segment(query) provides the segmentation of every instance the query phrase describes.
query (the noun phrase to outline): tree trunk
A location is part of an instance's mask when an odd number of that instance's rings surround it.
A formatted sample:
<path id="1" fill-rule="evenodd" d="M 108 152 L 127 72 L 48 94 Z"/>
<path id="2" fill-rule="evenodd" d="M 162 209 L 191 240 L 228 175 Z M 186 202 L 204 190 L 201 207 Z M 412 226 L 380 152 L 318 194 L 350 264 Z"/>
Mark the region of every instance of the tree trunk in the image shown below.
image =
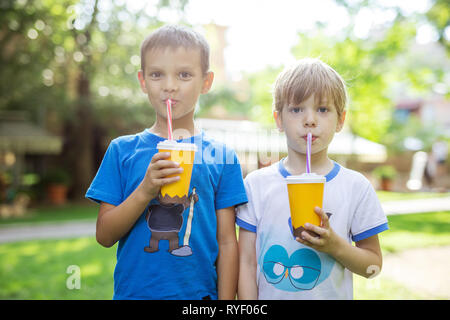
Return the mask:
<path id="1" fill-rule="evenodd" d="M 73 131 L 74 151 L 75 158 L 72 160 L 75 171 L 73 176 L 74 180 L 72 194 L 76 201 L 83 198 L 90 183 L 93 177 L 93 118 L 90 97 L 90 81 L 86 75 L 85 72 L 81 71 L 78 81 L 77 94 L 78 92 L 78 100 L 76 108 L 76 115 L 75 130 Z"/>

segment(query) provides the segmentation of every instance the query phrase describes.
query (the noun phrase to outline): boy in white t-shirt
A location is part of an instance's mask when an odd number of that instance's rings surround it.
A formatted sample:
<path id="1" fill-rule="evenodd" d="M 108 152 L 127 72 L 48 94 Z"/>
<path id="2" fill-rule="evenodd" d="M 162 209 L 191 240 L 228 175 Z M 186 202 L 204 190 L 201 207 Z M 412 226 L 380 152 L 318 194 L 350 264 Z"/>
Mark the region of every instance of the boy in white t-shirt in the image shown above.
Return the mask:
<path id="1" fill-rule="evenodd" d="M 237 223 L 239 228 L 240 267 L 238 293 L 240 299 L 353 299 L 352 272 L 369 278 L 379 273 L 382 265 L 382 257 L 377 234 L 388 229 L 387 220 L 371 184 L 362 174 L 343 167 L 328 158 L 327 150 L 336 132 L 341 130 L 345 121 L 347 96 L 344 82 L 336 71 L 319 59 L 302 59 L 293 66 L 283 71 L 277 78 L 274 89 L 274 116 L 278 129 L 286 134 L 288 156 L 269 167 L 252 172 L 244 180 L 249 203 L 237 209 Z M 308 131 L 312 133 L 311 163 L 313 172 L 326 176 L 323 207 L 314 209 L 322 221 L 320 227 L 307 224 L 300 237 L 293 236 L 287 189 L 285 178 L 289 175 L 298 175 L 305 172 L 307 135 Z"/>

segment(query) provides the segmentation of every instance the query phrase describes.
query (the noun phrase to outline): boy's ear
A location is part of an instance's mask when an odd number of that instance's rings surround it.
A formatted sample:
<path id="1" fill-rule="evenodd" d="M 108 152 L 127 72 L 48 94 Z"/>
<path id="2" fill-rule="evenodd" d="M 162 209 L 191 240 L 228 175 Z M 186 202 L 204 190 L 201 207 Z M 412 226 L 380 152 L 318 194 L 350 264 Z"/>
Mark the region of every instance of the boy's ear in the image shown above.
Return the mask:
<path id="1" fill-rule="evenodd" d="M 212 85 L 214 78 L 214 73 L 211 71 L 209 71 L 204 77 L 203 84 L 201 92 L 201 94 L 205 94 L 208 93 Z"/>
<path id="2" fill-rule="evenodd" d="M 139 70 L 138 73 L 138 78 L 141 88 L 141 90 L 145 93 L 147 93 L 147 89 L 145 85 L 145 83 L 144 74 L 142 70 Z"/>
<path id="3" fill-rule="evenodd" d="M 279 130 L 279 132 L 283 132 L 284 130 L 282 125 L 281 116 L 278 112 L 279 111 L 273 111 L 273 116 L 277 126 Z"/>
<path id="4" fill-rule="evenodd" d="M 346 111 L 344 110 L 341 115 L 339 119 L 338 118 L 338 122 L 336 128 L 336 132 L 340 132 L 342 129 L 345 121 L 346 115 Z"/>

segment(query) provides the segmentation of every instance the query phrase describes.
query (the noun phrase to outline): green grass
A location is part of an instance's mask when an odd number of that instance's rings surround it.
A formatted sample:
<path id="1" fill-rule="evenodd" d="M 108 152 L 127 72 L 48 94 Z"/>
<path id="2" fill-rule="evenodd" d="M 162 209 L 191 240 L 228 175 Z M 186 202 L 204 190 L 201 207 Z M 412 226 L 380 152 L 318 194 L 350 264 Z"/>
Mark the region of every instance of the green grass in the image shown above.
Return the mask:
<path id="1" fill-rule="evenodd" d="M 111 299 L 113 294 L 113 273 L 115 262 L 115 247 L 107 249 L 100 246 L 93 237 L 63 240 L 47 240 L 20 242 L 0 245 L 0 299 L 61 299 L 65 300 L 74 299 Z M 81 275 L 81 289 L 68 289 L 65 282 L 72 274 L 67 274 L 67 268 L 72 265 L 80 266 Z"/>
<path id="2" fill-rule="evenodd" d="M 22 217 L 14 217 L 6 219 L 0 219 L 0 226 L 4 226 L 21 223 L 33 223 L 31 224 L 50 222 L 62 222 L 72 220 L 96 220 L 99 206 L 93 203 L 86 203 L 80 204 L 69 204 L 61 206 L 44 206 L 31 209 Z"/>
<path id="3" fill-rule="evenodd" d="M 108 249 L 101 247 L 96 241 L 94 237 L 72 239 L 28 241 L 0 244 L 0 299 L 111 299 L 113 294 L 113 272 L 116 260 L 115 256 L 116 246 Z M 450 245 L 450 211 L 432 213 L 388 216 L 390 230 L 380 233 L 380 242 L 384 255 L 391 254 L 409 249 L 433 246 Z M 400 283 L 379 276 L 374 279 L 367 279 L 354 275 L 354 282 L 355 299 L 435 299 L 425 294 L 409 290 Z M 40 208 L 34 211 L 26 218 L 15 220 L 21 222 L 38 223 L 48 221 L 62 221 L 80 219 L 95 219 L 98 211 L 98 205 L 74 205 L 58 208 Z M 79 266 L 81 271 L 81 289 L 67 289 L 66 282 L 70 275 L 66 271 L 70 265 Z M 403 197 L 402 194 L 380 195 L 391 199 Z"/>
<path id="4" fill-rule="evenodd" d="M 433 246 L 437 246 L 450 245 L 450 211 L 430 213 L 388 216 L 388 221 L 390 230 L 381 233 L 379 237 L 382 248 L 385 253 L 393 253 L 404 250 L 415 248 L 421 248 Z"/>
<path id="5" fill-rule="evenodd" d="M 376 192 L 378 197 L 381 202 L 392 201 L 408 200 L 419 199 L 440 198 L 443 197 L 450 197 L 450 193 L 422 192 L 392 192 L 382 191 L 378 191 Z"/>
<path id="6" fill-rule="evenodd" d="M 354 283 L 354 299 L 357 300 L 418 300 L 435 299 L 435 297 L 431 297 L 427 295 L 412 291 L 394 280 L 384 278 L 380 275 L 371 280 L 357 275 L 353 275 Z"/>
<path id="7" fill-rule="evenodd" d="M 434 246 L 439 246 L 450 245 L 450 211 L 420 214 L 398 215 L 388 216 L 389 226 L 390 229 L 380 234 L 379 237 L 383 255 L 394 254 L 404 250 Z M 383 271 L 381 271 L 381 275 L 372 279 L 368 279 L 355 275 L 354 278 L 354 299 L 361 299 L 436 299 L 439 297 L 430 296 L 425 293 L 411 291 L 399 283 L 392 279 L 387 279 L 382 276 Z"/>

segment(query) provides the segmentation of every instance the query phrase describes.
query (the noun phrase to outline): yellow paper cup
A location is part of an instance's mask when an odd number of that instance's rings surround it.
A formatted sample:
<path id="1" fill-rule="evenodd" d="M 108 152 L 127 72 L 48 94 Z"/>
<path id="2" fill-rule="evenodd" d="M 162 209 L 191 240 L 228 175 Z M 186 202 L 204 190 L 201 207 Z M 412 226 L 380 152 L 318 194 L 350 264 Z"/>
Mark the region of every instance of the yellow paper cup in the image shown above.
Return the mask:
<path id="1" fill-rule="evenodd" d="M 161 197 L 164 199 L 168 197 L 172 199 L 176 198 L 180 199 L 188 196 L 194 159 L 197 148 L 196 144 L 186 143 L 178 143 L 175 141 L 166 140 L 158 143 L 157 148 L 159 152 L 166 152 L 170 153 L 170 157 L 167 159 L 179 163 L 183 171 L 180 175 L 180 180 L 173 183 L 167 184 L 161 187 Z M 167 177 L 172 177 L 176 175 L 171 175 Z"/>
<path id="2" fill-rule="evenodd" d="M 298 176 L 288 176 L 286 180 L 288 191 L 291 219 L 294 236 L 299 237 L 304 228 L 305 223 L 309 223 L 320 227 L 321 219 L 314 211 L 315 206 L 322 208 L 323 204 L 323 198 L 324 184 L 327 179 L 323 176 L 312 173 L 306 173 Z"/>

